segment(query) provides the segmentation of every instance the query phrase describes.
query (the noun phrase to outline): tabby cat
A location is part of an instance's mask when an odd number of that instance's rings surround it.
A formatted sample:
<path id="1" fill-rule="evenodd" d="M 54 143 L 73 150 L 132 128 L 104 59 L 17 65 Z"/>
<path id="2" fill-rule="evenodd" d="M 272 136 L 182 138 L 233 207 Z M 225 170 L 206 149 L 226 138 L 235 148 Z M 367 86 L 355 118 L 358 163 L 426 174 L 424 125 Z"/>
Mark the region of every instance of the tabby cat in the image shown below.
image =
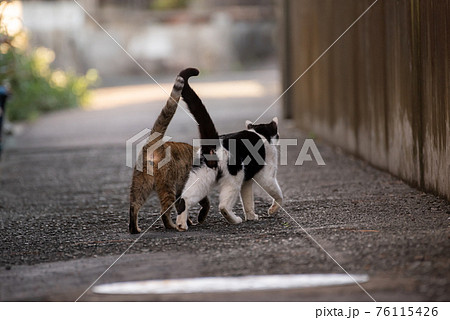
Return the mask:
<path id="1" fill-rule="evenodd" d="M 142 165 L 142 170 L 138 170 L 136 166 L 134 168 L 130 192 L 129 228 L 129 232 L 133 234 L 142 232 L 138 225 L 138 212 L 152 191 L 156 191 L 160 201 L 162 218 L 165 228 L 170 229 L 177 229 L 171 218 L 171 206 L 175 204 L 177 211 L 181 210 L 179 200 L 175 203 L 176 199 L 179 199 L 192 166 L 193 158 L 193 147 L 189 144 L 177 142 L 166 142 L 150 154 L 147 155 L 147 149 L 151 148 L 157 142 L 162 139 L 169 124 L 176 111 L 184 84 L 183 77 L 178 76 L 174 84 L 170 97 L 155 122 L 150 134 L 159 133 L 158 137 L 150 141 L 144 146 L 138 159 Z M 202 207 L 200 211 L 198 219 L 199 223 L 204 221 L 208 213 L 210 206 L 208 198 L 205 196 L 198 201 Z M 158 163 L 166 158 L 166 151 L 170 152 L 170 161 L 158 169 Z M 170 147 L 170 151 L 166 149 Z"/>
<path id="2" fill-rule="evenodd" d="M 212 120 L 201 100 L 190 86 L 188 82 L 189 77 L 198 75 L 199 71 L 194 68 L 189 68 L 180 73 L 185 82 L 182 92 L 182 96 L 192 114 L 199 124 L 199 130 L 201 141 L 201 147 L 198 152 L 198 165 L 194 165 L 185 186 L 192 186 L 183 190 L 181 202 L 176 222 L 178 230 L 183 231 L 188 230 L 188 209 L 194 204 L 205 197 L 214 185 L 219 185 L 219 210 L 229 223 L 236 224 L 241 223 L 242 219 L 233 212 L 233 207 L 240 193 L 246 220 L 257 220 L 259 216 L 254 213 L 253 189 L 253 179 L 266 190 L 274 200 L 268 214 L 274 214 L 279 208 L 283 199 L 282 192 L 276 179 L 277 169 L 277 150 L 275 145 L 279 139 L 278 130 L 278 119 L 274 118 L 269 124 L 253 124 L 247 120 L 247 130 L 219 136 Z"/>

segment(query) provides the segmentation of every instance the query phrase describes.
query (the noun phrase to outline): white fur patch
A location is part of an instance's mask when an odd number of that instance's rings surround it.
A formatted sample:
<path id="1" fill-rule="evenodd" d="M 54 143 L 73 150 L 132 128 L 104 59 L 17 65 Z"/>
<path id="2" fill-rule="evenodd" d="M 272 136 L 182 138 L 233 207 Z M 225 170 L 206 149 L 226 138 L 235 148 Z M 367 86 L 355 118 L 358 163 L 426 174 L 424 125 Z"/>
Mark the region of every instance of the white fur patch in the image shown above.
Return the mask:
<path id="1" fill-rule="evenodd" d="M 278 127 L 278 121 L 279 123 L 278 117 L 275 117 L 271 120 L 275 122 Z"/>

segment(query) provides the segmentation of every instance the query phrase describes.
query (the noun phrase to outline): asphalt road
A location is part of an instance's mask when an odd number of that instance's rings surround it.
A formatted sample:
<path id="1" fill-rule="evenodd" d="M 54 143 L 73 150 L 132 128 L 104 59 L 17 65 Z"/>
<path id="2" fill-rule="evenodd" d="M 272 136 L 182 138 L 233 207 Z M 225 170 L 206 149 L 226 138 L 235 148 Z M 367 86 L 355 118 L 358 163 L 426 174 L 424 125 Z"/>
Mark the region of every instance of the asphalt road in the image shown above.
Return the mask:
<path id="1" fill-rule="evenodd" d="M 322 167 L 310 161 L 301 166 L 294 165 L 303 141 L 307 136 L 293 128 L 289 122 L 281 121 L 280 135 L 285 138 L 299 138 L 299 147 L 289 147 L 288 166 L 280 166 L 278 178 L 285 197 L 284 210 L 272 217 L 265 216 L 270 201 L 261 190 L 256 190 L 256 210 L 262 219 L 230 226 L 217 211 L 217 194 L 213 193 L 212 210 L 205 224 L 191 227 L 187 232 L 165 231 L 160 221 L 155 222 L 159 214 L 159 203 L 153 196 L 140 213 L 139 220 L 142 230 L 150 229 L 99 279 L 98 284 L 119 281 L 193 277 L 309 273 L 340 273 L 369 274 L 370 280 L 362 286 L 377 301 L 441 301 L 450 299 L 450 234 L 449 229 L 450 205 L 447 201 L 412 188 L 398 179 L 342 152 L 319 140 L 315 140 L 326 164 Z M 144 128 L 151 126 L 162 106 L 164 97 L 145 98 L 156 87 L 138 81 L 133 94 L 116 82 L 113 91 L 100 92 L 91 111 L 69 110 L 48 115 L 31 124 L 23 126 L 21 134 L 7 140 L 7 149 L 0 164 L 0 233 L 2 238 L 0 264 L 0 300 L 74 301 L 139 237 L 128 233 L 128 191 L 132 170 L 125 166 L 125 141 Z M 205 76 L 196 82 L 207 85 L 204 99 L 221 133 L 242 129 L 246 119 L 254 120 L 276 99 L 278 92 L 278 74 L 272 70 Z M 333 287 L 236 293 L 110 296 L 87 292 L 79 300 L 222 301 L 349 301 L 371 301 L 370 297 L 356 285 Z M 177 141 L 187 141 L 198 136 L 196 127 L 183 110 L 179 110 L 167 133 Z M 269 120 L 281 111 L 276 104 L 260 121 Z M 113 98 L 109 106 L 101 103 L 111 94 Z M 237 204 L 237 213 L 242 216 L 241 205 Z M 235 95 L 242 87 L 246 93 Z"/>

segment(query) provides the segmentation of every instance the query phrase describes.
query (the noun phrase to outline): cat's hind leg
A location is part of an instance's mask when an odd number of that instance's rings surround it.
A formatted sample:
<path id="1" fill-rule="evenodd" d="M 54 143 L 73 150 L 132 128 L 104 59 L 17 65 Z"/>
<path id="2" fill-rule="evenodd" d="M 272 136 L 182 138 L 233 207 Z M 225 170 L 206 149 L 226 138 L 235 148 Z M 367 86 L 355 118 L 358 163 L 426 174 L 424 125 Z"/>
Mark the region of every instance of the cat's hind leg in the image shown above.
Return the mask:
<path id="1" fill-rule="evenodd" d="M 216 177 L 217 173 L 215 169 L 211 169 L 206 166 L 191 172 L 187 181 L 180 201 L 180 205 L 181 213 L 178 213 L 176 221 L 176 226 L 179 231 L 186 231 L 188 228 L 188 209 L 205 198 L 215 182 Z"/>
<path id="2" fill-rule="evenodd" d="M 133 175 L 132 182 L 130 190 L 130 198 L 129 221 L 129 232 L 132 234 L 136 234 L 141 232 L 141 230 L 138 226 L 138 213 L 140 209 L 147 199 L 153 190 L 151 186 L 151 177 L 146 177 L 143 173 L 139 172 L 135 172 Z"/>
<path id="3" fill-rule="evenodd" d="M 209 212 L 210 208 L 210 202 L 207 196 L 200 200 L 199 204 L 201 205 L 201 209 L 199 213 L 198 220 L 198 221 L 200 224 L 204 222 Z"/>
<path id="4" fill-rule="evenodd" d="M 242 218 L 238 217 L 233 211 L 233 208 L 237 200 L 242 185 L 244 174 L 241 170 L 236 176 L 230 175 L 223 178 L 220 182 L 219 207 L 221 213 L 229 223 L 234 224 L 238 224 L 242 222 Z"/>
<path id="5" fill-rule="evenodd" d="M 259 216 L 255 214 L 254 209 L 253 185 L 253 180 L 248 180 L 243 183 L 240 193 L 241 197 L 241 200 L 243 207 L 245 215 L 245 220 L 258 220 Z"/>
<path id="6" fill-rule="evenodd" d="M 176 229 L 176 225 L 173 222 L 171 216 L 172 207 L 175 203 L 176 198 L 175 189 L 174 191 L 173 188 L 167 187 L 160 187 L 157 191 L 160 202 L 161 208 L 161 218 L 166 229 Z"/>
<path id="7" fill-rule="evenodd" d="M 200 200 L 199 203 L 201 207 L 197 220 L 200 224 L 204 222 L 210 210 L 210 203 L 208 198 L 207 196 Z M 184 203 L 181 198 L 176 204 L 177 212 L 177 214 L 181 214 L 184 211 L 185 207 L 185 203 Z M 187 222 L 188 226 L 196 225 L 188 216 Z"/>
<path id="8" fill-rule="evenodd" d="M 177 195 L 177 200 L 175 204 L 176 210 L 177 215 L 183 212 L 184 210 L 184 203 L 181 198 L 181 195 Z M 187 222 L 188 226 L 191 226 L 196 224 L 188 217 Z"/>
<path id="9" fill-rule="evenodd" d="M 142 205 L 137 203 L 130 203 L 129 214 L 129 232 L 132 234 L 137 234 L 141 232 L 141 230 L 138 226 L 138 214 L 139 210 Z"/>

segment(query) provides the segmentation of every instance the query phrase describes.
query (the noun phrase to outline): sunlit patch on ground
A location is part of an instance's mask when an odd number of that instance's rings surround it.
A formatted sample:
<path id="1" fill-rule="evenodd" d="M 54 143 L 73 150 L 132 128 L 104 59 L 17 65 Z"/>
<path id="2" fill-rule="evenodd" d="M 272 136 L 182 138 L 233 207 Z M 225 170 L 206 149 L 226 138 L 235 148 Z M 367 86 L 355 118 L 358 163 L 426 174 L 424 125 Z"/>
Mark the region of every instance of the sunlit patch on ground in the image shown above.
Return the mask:
<path id="1" fill-rule="evenodd" d="M 125 86 L 102 88 L 93 91 L 93 95 L 91 104 L 87 109 L 92 110 L 107 109 L 127 106 L 128 105 L 152 102 L 157 101 L 165 101 L 171 92 L 173 83 L 165 83 L 160 86 L 156 84 L 148 84 Z M 268 88 L 256 81 L 252 80 L 240 80 L 238 81 L 228 81 L 214 82 L 194 83 L 195 90 L 202 99 L 248 98 L 258 98 L 277 91 L 276 85 L 272 85 Z"/>

